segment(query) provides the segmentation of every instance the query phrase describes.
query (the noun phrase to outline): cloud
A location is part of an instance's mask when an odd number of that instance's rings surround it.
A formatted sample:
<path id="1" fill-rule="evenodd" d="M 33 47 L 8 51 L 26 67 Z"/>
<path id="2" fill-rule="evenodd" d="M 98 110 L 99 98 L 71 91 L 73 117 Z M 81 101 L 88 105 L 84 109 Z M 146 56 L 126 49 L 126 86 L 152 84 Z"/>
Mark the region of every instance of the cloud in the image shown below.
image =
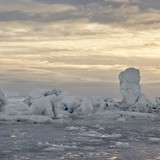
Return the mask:
<path id="1" fill-rule="evenodd" d="M 30 86 L 43 85 L 52 85 L 71 86 L 74 91 L 76 86 L 84 86 L 85 90 L 92 90 L 92 88 L 102 86 L 101 89 L 111 85 L 111 82 L 117 83 L 119 72 L 130 66 L 139 68 L 141 70 L 143 83 L 155 82 L 155 80 L 160 78 L 159 54 L 160 42 L 160 30 L 159 25 L 160 21 L 159 0 L 82 0 L 0 0 L 0 62 L 0 84 L 6 84 L 16 89 Z M 85 87 L 91 86 L 89 89 Z M 113 88 L 109 90 L 114 90 Z"/>
<path id="2" fill-rule="evenodd" d="M 152 3 L 147 0 L 146 2 L 131 0 L 102 0 L 98 1 L 94 0 L 85 1 L 65 0 L 47 0 L 43 1 L 39 0 L 38 1 L 34 0 L 26 1 L 28 0 L 14 0 L 14 3 L 9 0 L 5 1 L 0 1 L 0 21 L 26 21 L 49 22 L 47 23 L 65 20 L 71 21 L 69 20 L 87 19 L 92 22 L 108 24 L 126 25 L 126 26 L 135 24 L 142 24 L 147 25 L 159 22 L 159 10 L 153 7 Z M 154 0 L 153 4 L 157 4 L 159 1 Z M 149 6 L 144 10 L 142 6 Z"/>
<path id="3" fill-rule="evenodd" d="M 53 4 L 65 4 L 80 5 L 85 5 L 91 3 L 104 3 L 104 0 L 97 0 L 99 1 L 95 0 L 86 0 L 88 1 L 84 0 L 79 0 L 81 1 L 73 0 L 44 0 L 46 1 L 42 0 L 33 0 L 33 1 L 38 3 Z"/>
<path id="4" fill-rule="evenodd" d="M 103 0 L 106 2 L 111 2 L 114 3 L 112 2 L 123 3 L 129 3 L 131 1 L 127 0 Z"/>
<path id="5" fill-rule="evenodd" d="M 30 0 L 31 1 L 27 0 L 21 0 L 23 1 L 18 0 L 14 0 L 14 2 L 10 1 L 7 4 L 7 1 L 0 1 L 0 8 L 1 12 L 6 12 L 17 11 L 30 14 L 30 15 L 38 13 L 40 14 L 41 13 L 55 13 L 71 11 L 76 9 L 76 7 L 72 5 L 68 4 L 58 4 L 60 3 L 56 4 L 57 3 L 53 4 L 49 4 L 51 5 L 46 4 L 36 3 Z"/>

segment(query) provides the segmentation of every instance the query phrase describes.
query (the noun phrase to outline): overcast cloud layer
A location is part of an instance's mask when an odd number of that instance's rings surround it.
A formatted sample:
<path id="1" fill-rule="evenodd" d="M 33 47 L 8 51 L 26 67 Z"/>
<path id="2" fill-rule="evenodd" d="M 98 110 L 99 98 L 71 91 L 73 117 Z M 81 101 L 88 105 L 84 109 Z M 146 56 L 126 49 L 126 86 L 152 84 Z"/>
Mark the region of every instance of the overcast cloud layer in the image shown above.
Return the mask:
<path id="1" fill-rule="evenodd" d="M 5 88 L 10 89 L 20 90 L 24 92 L 34 86 L 61 86 L 67 89 L 73 93 L 86 94 L 109 94 L 112 96 L 118 96 L 118 75 L 120 71 L 130 66 L 140 68 L 142 75 L 143 90 L 150 96 L 154 96 L 158 93 L 160 81 L 160 1 L 158 0 L 0 0 L 0 85 Z"/>

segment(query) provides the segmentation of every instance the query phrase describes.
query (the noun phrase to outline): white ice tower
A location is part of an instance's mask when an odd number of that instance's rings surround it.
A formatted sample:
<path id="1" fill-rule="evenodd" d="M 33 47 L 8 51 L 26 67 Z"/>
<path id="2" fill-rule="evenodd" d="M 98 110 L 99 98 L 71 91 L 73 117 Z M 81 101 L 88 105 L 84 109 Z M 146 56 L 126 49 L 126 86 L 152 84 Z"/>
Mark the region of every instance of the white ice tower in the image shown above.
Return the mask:
<path id="1" fill-rule="evenodd" d="M 149 103 L 146 97 L 141 93 L 141 89 L 140 80 L 141 79 L 140 72 L 138 69 L 133 68 L 129 68 L 119 74 L 120 86 L 120 91 L 122 95 L 123 99 L 123 104 L 124 104 L 131 109 L 137 110 L 140 111 L 145 111 L 148 103 Z"/>
<path id="2" fill-rule="evenodd" d="M 123 101 L 128 105 L 132 105 L 136 103 L 138 99 L 141 94 L 141 87 L 139 83 L 140 83 L 140 73 L 138 69 L 133 68 L 129 68 L 119 74 L 120 86 L 120 91 L 123 97 Z"/>

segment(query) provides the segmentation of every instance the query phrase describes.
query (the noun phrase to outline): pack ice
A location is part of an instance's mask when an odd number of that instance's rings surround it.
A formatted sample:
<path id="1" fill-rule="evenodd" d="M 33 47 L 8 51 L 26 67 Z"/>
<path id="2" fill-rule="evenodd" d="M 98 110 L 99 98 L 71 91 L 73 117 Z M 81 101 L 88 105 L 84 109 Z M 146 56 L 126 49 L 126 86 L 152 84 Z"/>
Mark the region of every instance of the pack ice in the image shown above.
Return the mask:
<path id="1" fill-rule="evenodd" d="M 65 91 L 61 89 L 54 89 L 56 88 L 48 89 L 36 89 L 32 90 L 30 94 L 27 97 L 23 98 L 18 97 L 14 98 L 7 98 L 7 97 L 3 90 L 0 90 L 0 121 L 24 121 L 31 122 L 29 121 L 43 123 L 50 122 L 52 123 L 56 121 L 55 119 L 59 118 L 60 119 L 77 117 L 82 116 L 94 116 L 101 115 L 111 118 L 115 119 L 115 116 L 118 120 L 122 120 L 122 115 L 135 116 L 154 117 L 158 118 L 160 111 L 160 97 L 156 97 L 155 101 L 149 100 L 141 91 L 140 78 L 141 80 L 140 71 L 137 69 L 133 68 L 129 68 L 119 74 L 120 87 L 120 91 L 122 95 L 122 101 L 117 101 L 110 97 L 104 96 L 89 96 L 85 97 L 81 96 L 71 96 Z M 123 122 L 125 119 L 123 117 Z"/>

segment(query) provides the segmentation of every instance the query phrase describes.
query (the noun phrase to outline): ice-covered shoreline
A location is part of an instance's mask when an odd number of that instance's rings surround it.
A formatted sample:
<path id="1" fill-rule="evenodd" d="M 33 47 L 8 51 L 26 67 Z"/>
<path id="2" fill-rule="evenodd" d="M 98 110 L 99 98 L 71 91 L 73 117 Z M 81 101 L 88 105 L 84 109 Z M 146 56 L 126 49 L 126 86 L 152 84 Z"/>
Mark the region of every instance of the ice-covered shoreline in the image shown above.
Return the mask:
<path id="1" fill-rule="evenodd" d="M 7 97 L 3 90 L 0 90 L 0 121 L 3 122 L 7 121 L 8 122 L 46 123 L 53 123 L 66 121 L 71 121 L 74 119 L 90 117 L 95 117 L 99 116 L 101 117 L 105 117 L 111 120 L 120 121 L 124 121 L 134 119 L 144 118 L 159 119 L 160 115 L 160 98 L 158 97 L 153 101 L 149 100 L 141 91 L 140 78 L 140 73 L 138 69 L 133 68 L 129 68 L 119 74 L 120 86 L 120 91 L 122 95 L 122 100 L 118 101 L 110 97 L 104 96 L 89 96 L 85 97 L 81 96 L 72 96 L 68 94 L 68 92 L 61 89 L 40 89 L 32 90 L 30 94 L 26 97 L 22 98 L 18 97 L 14 97 L 8 98 Z"/>
<path id="2" fill-rule="evenodd" d="M 79 121 L 81 119 L 91 121 L 96 119 L 98 120 L 100 116 L 102 118 L 101 119 L 110 122 L 108 121 L 122 122 L 131 121 L 141 119 L 148 119 L 155 120 L 160 118 L 159 113 L 160 112 L 155 112 L 149 109 L 148 112 L 139 112 L 135 111 L 127 110 L 122 107 L 122 109 L 119 104 L 121 103 L 109 98 L 107 102 L 107 106 L 106 108 L 105 98 L 103 97 L 86 97 L 82 98 L 84 97 L 65 96 L 58 102 L 57 107 L 58 107 L 62 108 L 58 110 L 57 117 L 54 117 L 53 111 L 51 114 L 42 114 L 42 108 L 35 108 L 38 110 L 33 111 L 33 108 L 29 107 L 26 103 L 24 103 L 25 98 L 20 98 L 16 97 L 9 99 L 6 106 L 4 111 L 0 113 L 0 123 L 2 124 L 13 123 L 44 123 L 48 124 L 59 123 L 70 123 L 75 122 L 75 120 Z M 79 101 L 76 100 L 79 98 L 83 99 L 82 107 L 88 107 L 89 105 L 89 109 L 85 110 L 78 110 L 73 106 L 79 105 Z M 67 110 L 66 111 L 66 107 L 68 104 L 72 107 Z M 41 107 L 47 107 L 48 103 L 47 101 L 44 106 L 42 105 Z M 71 109 L 75 109 L 72 112 L 71 111 L 70 113 Z M 94 104 L 94 107 L 90 106 Z M 41 98 L 45 101 L 46 99 Z"/>

